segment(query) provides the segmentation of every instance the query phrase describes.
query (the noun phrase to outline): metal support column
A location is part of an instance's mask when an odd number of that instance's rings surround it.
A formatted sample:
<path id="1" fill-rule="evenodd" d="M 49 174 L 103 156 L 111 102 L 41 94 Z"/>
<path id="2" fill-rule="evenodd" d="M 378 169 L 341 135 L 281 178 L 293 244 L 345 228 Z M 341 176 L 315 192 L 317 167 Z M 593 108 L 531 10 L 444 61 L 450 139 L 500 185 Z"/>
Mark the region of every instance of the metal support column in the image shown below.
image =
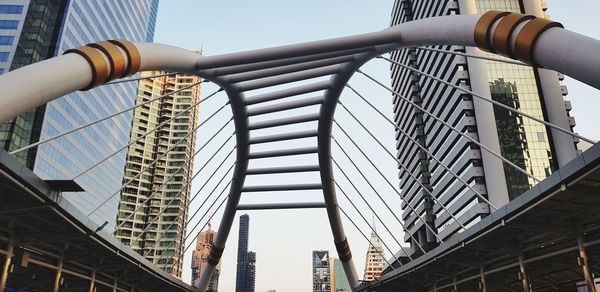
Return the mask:
<path id="1" fill-rule="evenodd" d="M 488 292 L 487 284 L 484 272 L 484 267 L 482 264 L 480 267 L 480 291 L 483 292 Z"/>
<path id="2" fill-rule="evenodd" d="M 54 278 L 53 292 L 58 292 L 61 284 L 63 265 L 63 259 L 64 255 L 62 253 L 58 261 L 57 269 L 55 279 Z"/>
<path id="3" fill-rule="evenodd" d="M 118 284 L 117 279 L 115 276 L 113 283 L 113 285 L 112 289 L 113 288 L 112 290 L 113 292 L 117 292 L 117 288 Z"/>
<path id="4" fill-rule="evenodd" d="M 519 279 L 522 280 L 522 281 L 524 292 L 531 292 L 531 285 L 525 268 L 524 261 L 524 257 L 522 253 L 519 256 L 519 267 L 520 265 Z"/>
<path id="5" fill-rule="evenodd" d="M 584 243 L 583 236 L 579 236 L 577 239 L 580 254 L 578 260 L 579 264 L 583 270 L 584 279 L 586 283 L 588 292 L 597 292 L 597 291 L 593 275 L 589 265 L 589 259 L 586 251 L 584 247 Z"/>
<path id="6" fill-rule="evenodd" d="M 454 274 L 453 277 L 453 287 L 452 292 L 458 292 L 458 287 L 456 274 Z"/>
<path id="7" fill-rule="evenodd" d="M 7 282 L 9 270 L 12 263 L 12 259 L 14 252 L 14 243 L 12 239 L 11 240 L 8 244 L 5 260 L 2 267 L 2 273 L 0 277 L 0 291 L 4 291 Z"/>
<path id="8" fill-rule="evenodd" d="M 90 283 L 89 287 L 88 292 L 94 292 L 95 290 L 95 283 L 96 275 L 96 271 L 95 269 L 92 271 Z"/>

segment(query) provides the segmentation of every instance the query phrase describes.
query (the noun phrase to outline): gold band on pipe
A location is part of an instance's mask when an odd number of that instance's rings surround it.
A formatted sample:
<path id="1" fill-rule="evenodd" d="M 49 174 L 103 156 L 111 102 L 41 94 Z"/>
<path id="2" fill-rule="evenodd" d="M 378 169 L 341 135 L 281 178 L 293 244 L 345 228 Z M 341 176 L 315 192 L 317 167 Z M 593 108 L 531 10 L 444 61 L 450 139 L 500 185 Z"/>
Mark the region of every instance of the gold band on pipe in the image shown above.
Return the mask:
<path id="1" fill-rule="evenodd" d="M 217 266 L 217 265 L 219 262 L 224 250 L 224 248 L 220 248 L 216 246 L 213 244 L 211 247 L 209 254 L 207 258 L 207 263 L 212 266 Z"/>
<path id="2" fill-rule="evenodd" d="M 129 76 L 135 74 L 139 70 L 141 63 L 141 57 L 139 52 L 134 44 L 128 41 L 123 39 L 117 40 L 110 40 L 109 42 L 118 46 L 125 51 L 128 59 L 127 62 L 128 65 L 126 71 L 119 77 L 124 77 Z"/>
<path id="3" fill-rule="evenodd" d="M 342 242 L 338 242 L 334 241 L 338 255 L 339 259 L 343 262 L 347 262 L 351 260 L 352 256 L 348 242 L 346 237 Z"/>
<path id="4" fill-rule="evenodd" d="M 511 39 L 512 34 L 519 24 L 525 21 L 530 20 L 535 18 L 536 16 L 512 13 L 503 17 L 498 23 L 492 37 L 492 46 L 495 52 L 506 57 L 515 58 L 512 48 Z"/>
<path id="5" fill-rule="evenodd" d="M 487 12 L 481 16 L 476 25 L 474 33 L 474 39 L 477 46 L 482 50 L 490 52 L 494 52 L 489 36 L 491 28 L 498 19 L 509 14 L 509 12 L 505 12 L 492 10 Z"/>
<path id="6" fill-rule="evenodd" d="M 91 47 L 85 46 L 79 48 L 71 49 L 66 51 L 65 54 L 70 53 L 75 53 L 85 58 L 89 64 L 92 70 L 92 79 L 90 83 L 85 87 L 80 90 L 88 90 L 96 86 L 103 84 L 108 81 L 109 74 L 110 70 L 109 65 L 106 60 L 103 54 L 99 51 Z"/>
<path id="7" fill-rule="evenodd" d="M 536 65 L 533 60 L 534 58 L 533 53 L 533 49 L 537 40 L 542 33 L 551 28 L 556 27 L 564 28 L 562 24 L 545 19 L 541 18 L 535 18 L 528 22 L 521 30 L 518 34 L 516 40 L 514 51 L 515 58 L 529 64 Z"/>
<path id="8" fill-rule="evenodd" d="M 101 51 L 106 55 L 110 63 L 111 67 L 110 73 L 109 77 L 107 81 L 113 80 L 122 76 L 127 68 L 126 58 L 118 47 L 112 43 L 108 41 L 100 41 L 102 42 L 88 44 L 87 46 L 97 49 Z"/>

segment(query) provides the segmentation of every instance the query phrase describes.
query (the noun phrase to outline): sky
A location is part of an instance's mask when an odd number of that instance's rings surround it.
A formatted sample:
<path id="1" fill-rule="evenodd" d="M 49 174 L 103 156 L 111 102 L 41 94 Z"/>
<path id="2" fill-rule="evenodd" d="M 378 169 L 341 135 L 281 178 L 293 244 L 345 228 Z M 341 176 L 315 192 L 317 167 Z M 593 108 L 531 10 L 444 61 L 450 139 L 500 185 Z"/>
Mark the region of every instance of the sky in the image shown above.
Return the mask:
<path id="1" fill-rule="evenodd" d="M 190 49 L 202 49 L 205 56 L 288 44 L 380 30 L 389 26 L 393 0 L 327 0 L 280 1 L 266 0 L 244 1 L 166 0 L 160 2 L 155 41 Z M 312 285 L 311 262 L 311 250 L 325 249 L 335 256 L 335 249 L 325 210 L 316 210 L 250 211 L 250 239 L 249 248 L 257 253 L 257 268 L 256 291 L 262 292 L 271 289 L 289 292 L 310 291 Z M 403 240 L 402 226 L 379 200 L 342 152 L 334 146 L 333 156 L 363 195 L 370 201 L 375 211 L 395 237 L 391 236 L 380 222 L 375 223 L 383 241 L 395 252 Z M 550 15 L 571 30 L 600 39 L 600 32 L 589 21 L 600 8 L 600 2 L 588 0 L 548 0 Z M 595 140 L 600 139 L 600 129 L 593 121 L 600 104 L 598 91 L 571 79 L 565 79 L 577 124 L 576 131 Z M 227 171 L 234 161 L 234 157 L 226 157 L 235 143 L 230 139 L 218 154 L 201 172 L 193 186 L 193 193 L 200 190 L 198 198 L 191 203 L 191 212 L 197 210 L 203 200 L 216 188 L 215 197 L 225 187 L 231 175 Z M 335 118 L 357 141 L 393 184 L 397 185 L 397 164 L 339 107 Z M 388 150 L 395 152 L 394 128 L 347 90 L 340 100 L 359 117 Z M 396 194 L 349 142 L 338 129 L 334 129 L 334 135 L 361 169 L 366 170 L 369 179 L 392 209 L 400 210 L 400 201 Z M 234 291 L 238 229 L 239 211 L 230 233 L 223 257 L 219 288 L 223 291 Z M 354 76 L 350 83 L 388 116 L 392 117 L 392 97 L 386 91 L 360 76 Z M 322 201 L 322 193 L 309 191 L 271 194 L 242 194 L 242 203 L 277 202 Z M 362 277 L 368 243 L 348 219 L 342 218 L 358 273 Z M 318 173 L 290 176 L 248 177 L 247 185 L 319 182 Z M 198 130 L 198 149 L 231 117 L 230 109 L 226 108 Z M 230 123 L 221 134 L 198 153 L 194 168 L 197 172 L 233 132 L 233 127 Z M 368 222 L 374 221 L 373 213 L 336 168 L 335 175 L 336 179 L 365 216 Z M 362 68 L 384 83 L 389 84 L 389 65 L 380 60 L 373 60 Z M 198 220 L 215 200 L 211 197 L 188 226 L 188 245 L 208 219 Z M 200 120 L 204 120 L 226 102 L 225 94 L 218 94 L 201 106 Z M 339 205 L 351 214 L 364 234 L 370 235 L 369 226 L 352 209 L 352 207 L 338 190 Z M 250 168 L 281 165 L 298 164 L 297 160 L 267 160 L 251 162 Z M 187 252 L 184 262 L 184 280 L 189 282 L 192 246 Z M 316 163 L 316 156 L 301 157 L 302 165 Z M 211 221 L 213 228 L 218 228 L 221 212 L 217 211 Z M 203 97 L 218 89 L 208 84 L 203 87 Z M 314 145 L 314 140 L 301 140 L 294 147 Z M 317 125 L 308 123 L 300 126 L 304 128 Z M 214 214 L 218 201 L 208 214 Z M 284 130 L 296 130 L 295 125 Z M 224 177 L 223 183 L 217 185 L 219 179 Z M 200 222 L 196 230 L 191 227 Z M 224 160 L 223 167 L 216 167 Z M 215 172 L 214 179 L 208 177 Z"/>

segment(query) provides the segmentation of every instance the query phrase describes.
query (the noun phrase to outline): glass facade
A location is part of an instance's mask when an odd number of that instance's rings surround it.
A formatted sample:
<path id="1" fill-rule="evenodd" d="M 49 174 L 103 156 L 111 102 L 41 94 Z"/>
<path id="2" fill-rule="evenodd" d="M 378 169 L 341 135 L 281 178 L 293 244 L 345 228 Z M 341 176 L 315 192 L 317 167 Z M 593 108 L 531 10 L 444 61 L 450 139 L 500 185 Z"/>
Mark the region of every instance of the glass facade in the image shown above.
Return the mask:
<path id="1" fill-rule="evenodd" d="M 312 257 L 313 261 L 312 265 L 313 279 L 313 292 L 331 292 L 331 274 L 329 252 L 325 250 L 312 251 Z"/>
<path id="2" fill-rule="evenodd" d="M 350 292 L 352 291 L 342 264 L 341 260 L 337 258 L 333 258 L 333 269 L 332 292 Z"/>
<path id="3" fill-rule="evenodd" d="M 550 132 L 545 126 L 530 119 L 520 116 L 501 108 L 494 107 L 495 116 L 502 155 L 531 174 L 541 179 L 547 178 L 557 167 L 552 148 Z M 538 118 L 546 120 L 543 97 L 539 88 L 535 71 L 529 67 L 497 62 L 487 61 L 487 73 L 491 92 L 491 96 L 494 100 Z M 505 164 L 504 167 L 509 195 L 511 200 L 536 184 L 534 180 Z M 519 0 L 476 0 L 478 12 L 482 13 L 491 10 L 499 10 L 523 13 L 523 9 Z"/>
<path id="4" fill-rule="evenodd" d="M 18 47 L 9 51 L 13 53 L 10 70 L 60 54 L 66 50 L 101 40 L 122 38 L 134 41 L 152 41 L 158 5 L 158 0 L 123 1 L 99 0 L 95 1 L 79 0 L 47 0 L 13 1 L 0 1 L 0 20 L 14 20 L 5 15 L 22 13 L 26 15 L 21 34 L 17 33 Z M 135 102 L 136 84 L 124 83 L 100 87 L 89 91 L 73 93 L 53 101 L 10 122 L 0 126 L 0 135 L 5 150 L 14 150 L 38 140 L 47 138 L 132 106 Z M 18 155 L 19 160 L 30 168 L 43 179 L 72 179 L 121 148 L 128 143 L 132 119 L 132 113 L 126 113 L 114 118 L 43 145 L 30 152 L 24 151 Z M 126 151 L 124 150 L 79 177 L 76 181 L 87 191 L 83 193 L 63 193 L 64 197 L 86 214 L 106 200 L 119 189 L 122 182 Z M 106 229 L 114 228 L 119 197 L 115 196 L 90 218 L 98 224 L 108 221 Z"/>

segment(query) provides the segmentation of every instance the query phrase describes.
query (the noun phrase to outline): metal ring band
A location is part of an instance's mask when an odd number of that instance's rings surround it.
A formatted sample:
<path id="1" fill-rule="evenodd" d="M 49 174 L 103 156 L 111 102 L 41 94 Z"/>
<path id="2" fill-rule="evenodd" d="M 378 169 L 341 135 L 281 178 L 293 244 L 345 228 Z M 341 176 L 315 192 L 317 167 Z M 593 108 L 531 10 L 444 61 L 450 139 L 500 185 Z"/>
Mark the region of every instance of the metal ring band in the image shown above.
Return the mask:
<path id="1" fill-rule="evenodd" d="M 533 61 L 533 49 L 537 40 L 542 33 L 548 29 L 555 27 L 565 28 L 561 23 L 560 23 L 541 18 L 535 18 L 528 22 L 522 29 L 519 33 L 517 37 L 514 49 L 514 54 L 517 59 L 529 64 L 537 66 Z"/>
<path id="2" fill-rule="evenodd" d="M 97 49 L 103 52 L 107 57 L 109 61 L 111 66 L 111 70 L 107 81 L 113 80 L 122 75 L 125 71 L 127 66 L 126 62 L 125 57 L 121 51 L 117 46 L 110 42 L 106 41 L 100 41 L 102 42 L 88 44 L 87 46 Z"/>
<path id="3" fill-rule="evenodd" d="M 474 34 L 474 39 L 477 46 L 482 50 L 490 52 L 494 52 L 489 36 L 489 32 L 496 21 L 501 18 L 511 13 L 505 12 L 492 10 L 487 12 L 481 16 L 477 23 L 475 27 Z"/>
<path id="4" fill-rule="evenodd" d="M 216 266 L 219 262 L 224 250 L 224 248 L 219 248 L 217 247 L 213 244 L 211 247 L 211 249 L 207 258 L 207 262 L 209 265 Z"/>
<path id="5" fill-rule="evenodd" d="M 85 58 L 92 70 L 92 79 L 89 85 L 79 90 L 83 91 L 88 90 L 96 86 L 103 84 L 107 81 L 109 73 L 109 65 L 101 52 L 91 47 L 86 46 L 65 51 L 64 54 L 71 53 L 75 53 Z"/>
<path id="6" fill-rule="evenodd" d="M 129 76 L 135 74 L 139 70 L 141 63 L 141 57 L 139 52 L 133 43 L 123 39 L 117 40 L 110 40 L 108 41 L 118 46 L 125 51 L 128 58 L 127 63 L 127 68 L 123 74 L 119 77 L 124 77 Z"/>
<path id="7" fill-rule="evenodd" d="M 535 16 L 531 15 L 527 15 L 515 13 L 511 13 L 500 20 L 493 34 L 492 39 L 492 46 L 497 53 L 501 55 L 509 57 L 514 59 L 515 57 L 512 49 L 511 42 L 511 35 L 519 24 L 527 20 L 535 19 Z"/>
<path id="8" fill-rule="evenodd" d="M 338 255 L 339 259 L 344 262 L 349 262 L 352 258 L 352 256 L 348 242 L 346 237 L 343 242 L 338 242 L 334 241 Z"/>

